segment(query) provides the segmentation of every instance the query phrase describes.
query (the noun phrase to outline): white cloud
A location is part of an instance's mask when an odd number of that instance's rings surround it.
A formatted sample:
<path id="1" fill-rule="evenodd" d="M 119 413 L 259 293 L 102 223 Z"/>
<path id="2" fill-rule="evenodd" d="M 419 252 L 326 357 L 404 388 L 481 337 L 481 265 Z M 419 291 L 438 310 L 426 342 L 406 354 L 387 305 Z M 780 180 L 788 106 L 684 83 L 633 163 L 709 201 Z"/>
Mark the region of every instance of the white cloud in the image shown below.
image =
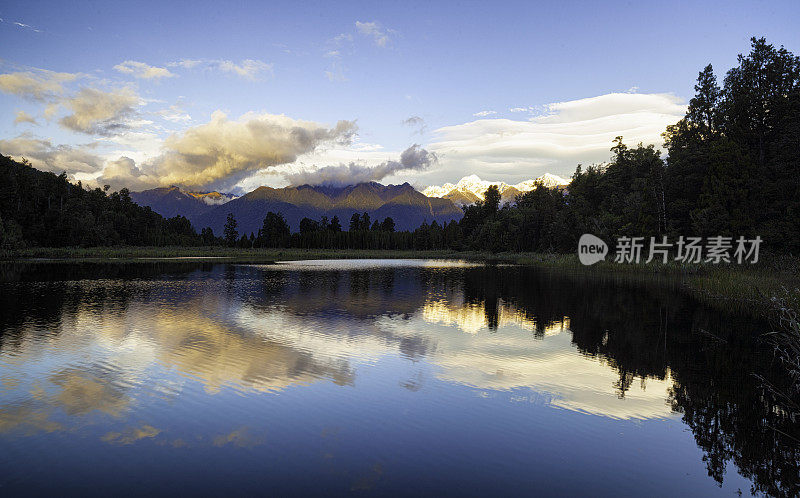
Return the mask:
<path id="1" fill-rule="evenodd" d="M 348 33 L 341 33 L 329 41 L 333 44 L 337 46 L 341 45 L 347 42 L 352 42 L 353 38 L 352 34 Z"/>
<path id="2" fill-rule="evenodd" d="M 30 134 L 25 133 L 13 139 L 0 140 L 0 153 L 19 159 L 23 157 L 29 160 L 32 166 L 40 170 L 58 173 L 65 171 L 70 175 L 81 172 L 86 173 L 98 172 L 102 167 L 103 161 L 100 157 L 80 147 L 74 147 L 66 145 L 54 145 L 48 140 L 37 138 Z"/>
<path id="3" fill-rule="evenodd" d="M 414 115 L 404 120 L 403 123 L 404 125 L 415 128 L 414 134 L 423 135 L 427 130 L 427 126 L 423 118 L 419 116 Z"/>
<path id="4" fill-rule="evenodd" d="M 16 112 L 14 123 L 15 124 L 25 123 L 38 124 L 34 117 L 30 115 L 23 110 L 21 110 Z"/>
<path id="5" fill-rule="evenodd" d="M 390 35 L 393 31 L 382 27 L 376 22 L 364 22 L 356 21 L 355 25 L 358 32 L 363 35 L 371 37 L 376 45 L 380 47 L 386 47 L 390 41 Z"/>
<path id="6" fill-rule="evenodd" d="M 417 170 L 425 170 L 437 161 L 436 155 L 415 144 L 401 153 L 399 160 L 387 160 L 375 166 L 368 166 L 352 162 L 348 164 L 330 165 L 314 170 L 310 170 L 293 173 L 284 173 L 284 177 L 288 180 L 291 185 L 316 184 L 322 184 L 342 186 L 374 181 L 380 181 L 384 178 L 402 171 Z"/>
<path id="7" fill-rule="evenodd" d="M 77 78 L 77 74 L 67 73 L 62 73 L 38 69 L 36 70 L 8 73 L 0 75 L 0 91 L 18 96 L 25 99 L 42 102 L 51 101 L 60 97 L 64 91 L 64 84 L 73 81 Z"/>
<path id="8" fill-rule="evenodd" d="M 168 121 L 175 123 L 187 123 L 192 120 L 191 116 L 183 109 L 180 102 L 156 112 L 157 115 Z"/>
<path id="9" fill-rule="evenodd" d="M 259 60 L 247 59 L 238 64 L 231 61 L 220 61 L 220 69 L 224 72 L 231 72 L 248 79 L 254 79 L 259 73 L 266 72 L 272 73 L 272 65 Z"/>
<path id="10" fill-rule="evenodd" d="M 484 117 L 497 114 L 497 112 L 493 110 L 482 110 L 484 111 L 480 111 L 473 114 L 474 117 Z"/>
<path id="11" fill-rule="evenodd" d="M 200 67 L 206 69 L 235 74 L 246 79 L 255 80 L 262 74 L 266 74 L 270 78 L 273 74 L 273 64 L 253 59 L 245 59 L 238 63 L 230 60 L 226 60 L 218 59 L 214 60 L 204 59 L 185 59 L 168 64 L 171 67 L 180 67 L 186 69 L 192 69 Z"/>
<path id="12" fill-rule="evenodd" d="M 136 78 L 147 79 L 156 79 L 175 77 L 176 75 L 163 67 L 151 66 L 142 62 L 128 60 L 115 66 L 114 69 L 122 73 L 132 75 Z"/>
<path id="13" fill-rule="evenodd" d="M 247 113 L 237 120 L 230 120 L 222 111 L 216 111 L 208 123 L 190 128 L 181 133 L 170 136 L 161 145 L 161 154 L 138 165 L 130 161 L 114 164 L 107 176 L 105 172 L 96 181 L 101 184 L 106 183 L 114 185 L 135 185 L 137 189 L 162 185 L 179 185 L 196 188 L 213 187 L 230 188 L 242 179 L 257 172 L 292 163 L 301 155 L 308 153 L 325 144 L 347 143 L 355 132 L 355 123 L 348 121 L 341 121 L 331 128 L 313 122 L 297 120 L 281 115 Z"/>
<path id="14" fill-rule="evenodd" d="M 340 61 L 334 60 L 331 64 L 329 68 L 324 72 L 325 76 L 329 81 L 334 82 L 341 82 L 348 81 L 348 78 L 345 76 L 344 71 L 345 70 L 343 65 Z"/>
<path id="15" fill-rule="evenodd" d="M 57 117 L 60 109 L 64 108 L 72 112 L 59 120 L 59 124 L 66 129 L 82 133 L 98 135 L 114 135 L 129 127 L 135 115 L 135 107 L 142 101 L 134 90 L 127 87 L 107 91 L 85 86 L 79 88 L 77 92 L 68 92 L 66 85 L 83 76 L 71 73 L 61 73 L 40 69 L 32 69 L 27 71 L 8 73 L 0 75 L 0 91 L 14 95 L 26 100 L 38 102 L 45 105 L 43 113 L 44 118 L 49 121 Z M 15 123 L 32 121 L 18 114 Z"/>
<path id="16" fill-rule="evenodd" d="M 344 73 L 345 68 L 341 61 L 342 55 L 340 49 L 333 49 L 327 51 L 324 55 L 324 57 L 331 60 L 330 66 L 326 69 L 324 73 L 327 79 L 332 82 L 337 81 L 341 82 L 348 80 Z M 344 35 L 339 35 L 331 41 L 337 46 L 340 44 L 340 37 Z"/>
<path id="17" fill-rule="evenodd" d="M 192 69 L 204 63 L 204 61 L 199 59 L 184 59 L 167 64 L 172 67 L 181 67 L 185 69 Z"/>
<path id="18" fill-rule="evenodd" d="M 70 130 L 88 134 L 107 135 L 116 135 L 130 126 L 130 120 L 135 113 L 135 107 L 139 101 L 138 97 L 130 88 L 124 88 L 107 92 L 91 88 L 82 88 L 76 95 L 63 101 L 62 104 L 73 112 L 60 120 L 59 124 Z"/>
<path id="19" fill-rule="evenodd" d="M 109 185 L 115 190 L 122 188 L 127 188 L 132 191 L 145 190 L 154 186 L 150 178 L 145 177 L 137 166 L 134 160 L 126 156 L 123 156 L 116 160 L 107 162 L 101 174 L 96 181 L 99 185 Z"/>
<path id="20" fill-rule="evenodd" d="M 16 21 L 10 21 L 0 18 L 0 23 L 10 24 L 18 28 L 32 31 L 37 33 L 41 33 L 42 31 L 28 24 Z"/>
<path id="21" fill-rule="evenodd" d="M 662 144 L 661 136 L 667 125 L 677 122 L 685 114 L 686 106 L 682 99 L 670 94 L 641 94 L 613 93 L 590 98 L 550 104 L 544 107 L 545 114 L 526 120 L 496 119 L 481 119 L 435 130 L 436 139 L 426 147 L 439 155 L 441 167 L 420 177 L 418 181 L 436 184 L 457 179 L 469 174 L 476 174 L 513 183 L 538 176 L 545 172 L 569 177 L 578 163 L 588 164 L 606 161 L 610 158 L 609 150 L 615 136 L 622 135 L 627 144 Z"/>

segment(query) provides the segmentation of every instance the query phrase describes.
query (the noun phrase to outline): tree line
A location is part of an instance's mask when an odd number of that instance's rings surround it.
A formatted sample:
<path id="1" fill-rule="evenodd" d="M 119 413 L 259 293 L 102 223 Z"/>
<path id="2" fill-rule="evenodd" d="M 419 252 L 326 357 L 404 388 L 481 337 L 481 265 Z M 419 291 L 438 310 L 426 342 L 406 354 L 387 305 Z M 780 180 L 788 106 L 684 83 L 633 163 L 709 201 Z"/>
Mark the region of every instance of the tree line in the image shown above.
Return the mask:
<path id="1" fill-rule="evenodd" d="M 393 219 L 371 220 L 368 213 L 354 214 L 346 228 L 338 218 L 302 219 L 298 233 L 292 233 L 281 213 L 267 213 L 259 233 L 239 234 L 234 216 L 230 214 L 222 235 L 204 227 L 198 236 L 184 217 L 166 219 L 132 202 L 126 190 L 112 193 L 71 184 L 65 176 L 39 172 L 3 156 L 0 182 L 0 242 L 6 246 L 23 244 L 47 246 L 82 245 L 223 245 L 245 247 L 282 247 L 362 249 L 439 249 L 493 251 L 573 252 L 582 233 L 592 233 L 610 242 L 621 236 L 728 236 L 761 237 L 772 250 L 795 253 L 800 249 L 800 58 L 761 39 L 752 38 L 750 54 L 738 56 L 738 65 L 727 72 L 720 87 L 711 65 L 701 70 L 685 116 L 663 133 L 666 157 L 652 145 L 628 147 L 619 136 L 613 141 L 609 163 L 578 167 L 566 189 L 552 189 L 540 184 L 515 198 L 517 202 L 501 206 L 498 188 L 490 187 L 483 200 L 464 207 L 463 219 L 445 224 L 424 223 L 414 231 L 397 232 Z"/>
<path id="2" fill-rule="evenodd" d="M 72 184 L 65 174 L 58 175 L 33 169 L 26 160 L 18 162 L 0 154 L 0 250 L 14 250 L 27 245 L 48 247 L 129 245 L 136 246 L 198 245 L 203 243 L 186 217 L 178 216 L 167 219 L 154 212 L 148 207 L 141 207 L 132 201 L 127 188 L 108 194 L 107 189 L 87 189 L 79 182 Z"/>

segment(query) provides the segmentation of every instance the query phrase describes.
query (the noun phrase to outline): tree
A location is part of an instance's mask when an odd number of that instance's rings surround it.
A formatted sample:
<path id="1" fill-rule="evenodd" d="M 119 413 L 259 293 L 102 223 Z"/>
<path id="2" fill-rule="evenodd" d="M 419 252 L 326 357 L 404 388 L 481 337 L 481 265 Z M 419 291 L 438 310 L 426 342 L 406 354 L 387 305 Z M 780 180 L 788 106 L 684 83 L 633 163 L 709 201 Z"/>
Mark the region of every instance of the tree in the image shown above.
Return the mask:
<path id="1" fill-rule="evenodd" d="M 371 222 L 369 214 L 366 212 L 364 212 L 361 217 L 359 225 L 359 229 L 363 231 L 367 231 L 369 230 L 371 225 L 370 224 Z"/>
<path id="2" fill-rule="evenodd" d="M 224 227 L 224 238 L 227 244 L 232 247 L 236 242 L 238 237 L 237 222 L 233 214 L 234 213 L 228 213 L 226 223 Z"/>
<path id="3" fill-rule="evenodd" d="M 0 155 L 0 215 L 4 219 L 5 229 L 19 235 L 19 239 L 26 245 L 50 247 L 77 246 L 135 245 L 196 245 L 202 241 L 186 218 L 180 217 L 167 219 L 148 208 L 139 206 L 133 202 L 127 189 L 109 193 L 101 188 L 87 189 L 79 182 L 71 183 L 65 173 L 58 175 L 37 170 L 26 162 L 18 162 L 8 157 Z"/>
<path id="4" fill-rule="evenodd" d="M 342 228 L 338 216 L 334 216 L 331 220 L 330 224 L 328 228 L 331 232 L 341 232 Z"/>
<path id="5" fill-rule="evenodd" d="M 388 217 L 384 219 L 384 220 L 381 224 L 381 228 L 380 226 L 381 231 L 388 232 L 394 232 L 395 230 L 395 224 L 394 220 L 390 217 Z"/>
<path id="6" fill-rule="evenodd" d="M 269 211 L 265 217 L 257 238 L 261 247 L 282 247 L 288 245 L 291 234 L 290 229 L 283 215 Z"/>
<path id="7" fill-rule="evenodd" d="M 349 232 L 353 232 L 357 231 L 361 229 L 361 219 L 359 214 L 358 213 L 354 213 L 351 217 L 349 227 Z"/>
<path id="8" fill-rule="evenodd" d="M 0 251 L 12 251 L 21 248 L 23 245 L 21 230 L 19 226 L 12 220 L 5 222 L 0 216 Z"/>
<path id="9" fill-rule="evenodd" d="M 212 245 L 215 243 L 216 239 L 211 228 L 212 227 L 206 227 L 201 230 L 201 237 L 203 245 Z"/>
<path id="10" fill-rule="evenodd" d="M 320 224 L 321 223 L 306 217 L 305 217 L 300 221 L 299 229 L 301 234 L 307 234 L 319 231 L 320 229 Z"/>
<path id="11" fill-rule="evenodd" d="M 710 138 L 716 130 L 717 122 L 717 108 L 721 94 L 721 92 L 714 74 L 712 65 L 708 64 L 699 74 L 697 82 L 694 88 L 696 93 L 694 97 L 690 100 L 687 114 L 687 118 L 693 123 L 700 127 L 703 138 Z"/>
<path id="12" fill-rule="evenodd" d="M 487 190 L 484 195 L 484 208 L 488 215 L 494 214 L 498 210 L 500 202 L 501 196 L 498 187 L 495 185 L 491 185 Z"/>

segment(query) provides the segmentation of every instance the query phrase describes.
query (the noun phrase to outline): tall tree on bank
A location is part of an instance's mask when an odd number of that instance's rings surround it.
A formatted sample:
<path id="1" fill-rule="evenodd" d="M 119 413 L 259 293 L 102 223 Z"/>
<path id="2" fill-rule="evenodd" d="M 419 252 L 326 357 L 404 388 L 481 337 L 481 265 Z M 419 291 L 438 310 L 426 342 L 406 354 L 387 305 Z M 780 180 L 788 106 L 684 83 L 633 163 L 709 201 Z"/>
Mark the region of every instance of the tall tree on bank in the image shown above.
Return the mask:
<path id="1" fill-rule="evenodd" d="M 290 229 L 283 215 L 279 213 L 275 213 L 270 211 L 266 215 L 261 228 L 256 239 L 256 244 L 260 247 L 288 247 L 291 233 Z"/>
<path id="2" fill-rule="evenodd" d="M 669 154 L 667 172 L 667 200 L 671 233 L 706 235 L 760 236 L 774 249 L 797 251 L 800 247 L 800 100 L 800 59 L 782 47 L 777 49 L 762 38 L 752 38 L 750 54 L 738 56 L 739 65 L 727 72 L 722 89 L 717 92 L 710 66 L 700 73 L 695 96 L 684 119 L 667 129 L 665 140 Z"/>
<path id="3" fill-rule="evenodd" d="M 236 244 L 238 236 L 237 223 L 233 213 L 228 213 L 226 223 L 223 231 L 225 240 L 228 246 L 232 247 Z"/>

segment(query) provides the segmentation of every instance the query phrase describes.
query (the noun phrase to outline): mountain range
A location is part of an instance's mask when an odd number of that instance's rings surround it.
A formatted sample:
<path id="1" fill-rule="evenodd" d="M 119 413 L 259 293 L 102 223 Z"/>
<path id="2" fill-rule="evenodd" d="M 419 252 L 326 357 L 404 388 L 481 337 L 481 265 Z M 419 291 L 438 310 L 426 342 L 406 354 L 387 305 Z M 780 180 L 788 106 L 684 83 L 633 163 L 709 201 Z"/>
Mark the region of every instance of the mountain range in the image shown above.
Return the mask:
<path id="1" fill-rule="evenodd" d="M 134 192 L 130 194 L 133 201 L 142 206 L 148 206 L 154 211 L 168 218 L 181 215 L 191 220 L 192 218 L 209 211 L 236 198 L 234 195 L 217 192 L 191 192 L 185 191 L 176 186 L 151 189 L 139 192 Z"/>
<path id="2" fill-rule="evenodd" d="M 441 186 L 431 186 L 421 191 L 425 196 L 448 199 L 457 205 L 465 205 L 472 204 L 479 200 L 483 200 L 486 190 L 492 185 L 497 185 L 501 195 L 501 203 L 514 202 L 517 195 L 533 190 L 538 181 L 551 188 L 563 188 L 569 184 L 569 180 L 547 173 L 535 179 L 524 181 L 514 185 L 510 185 L 503 182 L 494 182 L 481 180 L 477 175 L 471 175 L 463 178 L 455 184 L 447 183 Z"/>
<path id="3" fill-rule="evenodd" d="M 302 185 L 298 187 L 273 188 L 263 186 L 243 196 L 234 198 L 226 194 L 215 193 L 199 194 L 184 191 L 176 187 L 158 188 L 131 194 L 134 201 L 168 217 L 179 214 L 188 218 L 196 229 L 211 227 L 216 235 L 221 235 L 229 212 L 237 219 L 239 234 L 257 233 L 267 212 L 271 211 L 283 214 L 292 231 L 298 231 L 301 218 L 306 217 L 317 220 L 324 216 L 332 219 L 336 215 L 345 231 L 353 214 L 367 212 L 372 220 L 382 220 L 387 217 L 393 218 L 397 230 L 414 230 L 424 222 L 430 223 L 435 220 L 440 224 L 461 218 L 463 211 L 448 199 L 426 197 L 407 183 L 400 185 L 384 185 L 373 182 L 342 187 Z M 231 199 L 221 204 L 213 204 L 217 199 Z"/>
<path id="4" fill-rule="evenodd" d="M 132 198 L 138 205 L 147 206 L 164 217 L 186 216 L 197 230 L 210 226 L 217 235 L 221 234 L 229 213 L 234 213 L 240 234 L 257 233 L 267 212 L 271 211 L 283 214 L 292 231 L 297 231 L 303 217 L 319 220 L 323 216 L 338 217 L 343 228 L 347 230 L 352 214 L 367 212 L 372 220 L 394 219 L 397 230 L 414 230 L 424 222 L 436 221 L 440 224 L 460 219 L 463 213 L 460 207 L 482 200 L 489 185 L 497 185 L 501 194 L 501 202 L 514 202 L 516 196 L 533 189 L 538 181 L 552 188 L 563 188 L 569 181 L 555 175 L 546 174 L 538 178 L 511 185 L 501 182 L 482 181 L 477 175 L 466 176 L 455 184 L 447 183 L 441 186 L 431 186 L 420 192 L 407 183 L 400 185 L 384 185 L 375 182 L 363 183 L 343 187 L 302 185 L 297 187 L 274 188 L 263 186 L 240 197 L 218 192 L 190 192 L 176 186 L 159 188 L 131 193 Z"/>

